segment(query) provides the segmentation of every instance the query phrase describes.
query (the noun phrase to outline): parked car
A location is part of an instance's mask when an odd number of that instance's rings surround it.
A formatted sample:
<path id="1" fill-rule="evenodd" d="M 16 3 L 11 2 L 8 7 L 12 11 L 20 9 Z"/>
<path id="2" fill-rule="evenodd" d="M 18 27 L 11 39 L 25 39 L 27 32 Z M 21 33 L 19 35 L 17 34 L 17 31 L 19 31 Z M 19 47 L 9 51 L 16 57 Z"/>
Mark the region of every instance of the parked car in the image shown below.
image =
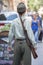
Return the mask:
<path id="1" fill-rule="evenodd" d="M 3 13 L 8 21 L 11 21 L 18 17 L 18 13 L 16 12 L 5 12 Z"/>

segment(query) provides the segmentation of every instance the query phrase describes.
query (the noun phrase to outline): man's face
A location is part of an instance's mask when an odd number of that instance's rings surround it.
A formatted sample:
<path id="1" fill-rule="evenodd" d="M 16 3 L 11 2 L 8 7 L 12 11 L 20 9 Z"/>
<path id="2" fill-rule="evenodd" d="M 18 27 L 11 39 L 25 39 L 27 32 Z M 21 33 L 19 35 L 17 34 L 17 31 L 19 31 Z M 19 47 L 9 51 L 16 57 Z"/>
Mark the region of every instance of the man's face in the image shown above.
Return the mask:
<path id="1" fill-rule="evenodd" d="M 36 14 L 33 14 L 33 18 L 36 19 L 37 18 Z"/>
<path id="2" fill-rule="evenodd" d="M 0 3 L 0 13 L 3 7 L 2 3 L 1 5 Z"/>

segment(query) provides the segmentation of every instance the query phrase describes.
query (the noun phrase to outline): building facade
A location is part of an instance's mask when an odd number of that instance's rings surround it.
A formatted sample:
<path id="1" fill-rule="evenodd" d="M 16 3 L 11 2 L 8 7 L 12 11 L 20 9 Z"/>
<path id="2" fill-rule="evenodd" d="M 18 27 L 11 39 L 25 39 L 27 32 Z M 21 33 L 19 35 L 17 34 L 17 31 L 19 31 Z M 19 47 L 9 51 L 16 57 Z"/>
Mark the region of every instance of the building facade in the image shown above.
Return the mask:
<path id="1" fill-rule="evenodd" d="M 3 10 L 8 11 L 16 11 L 16 6 L 17 8 L 18 3 L 22 2 L 26 3 L 25 4 L 27 8 L 27 0 L 2 0 L 5 5 L 7 5 L 7 7 L 4 7 L 3 5 Z"/>

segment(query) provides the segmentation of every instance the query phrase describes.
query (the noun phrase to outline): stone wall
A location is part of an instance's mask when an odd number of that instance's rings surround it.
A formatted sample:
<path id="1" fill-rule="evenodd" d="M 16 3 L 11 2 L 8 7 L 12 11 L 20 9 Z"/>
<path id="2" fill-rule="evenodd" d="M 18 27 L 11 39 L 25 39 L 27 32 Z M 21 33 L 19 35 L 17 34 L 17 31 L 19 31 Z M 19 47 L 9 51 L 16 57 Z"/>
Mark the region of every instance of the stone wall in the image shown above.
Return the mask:
<path id="1" fill-rule="evenodd" d="M 3 5 L 3 10 L 8 11 L 16 11 L 18 3 L 22 2 L 26 3 L 25 4 L 27 8 L 27 0 L 1 0 L 3 1 L 6 6 L 7 4 L 7 7 L 4 7 Z"/>

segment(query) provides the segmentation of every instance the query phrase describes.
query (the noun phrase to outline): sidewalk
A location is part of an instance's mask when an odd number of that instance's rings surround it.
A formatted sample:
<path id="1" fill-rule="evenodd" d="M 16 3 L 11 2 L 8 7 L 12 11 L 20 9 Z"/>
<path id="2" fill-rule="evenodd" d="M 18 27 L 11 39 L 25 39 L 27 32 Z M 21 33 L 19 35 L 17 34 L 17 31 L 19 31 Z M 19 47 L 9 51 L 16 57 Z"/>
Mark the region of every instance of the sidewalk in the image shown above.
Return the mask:
<path id="1" fill-rule="evenodd" d="M 38 43 L 37 46 L 37 50 L 36 51 L 38 55 L 38 58 L 37 59 L 33 59 L 33 58 L 32 56 L 32 61 L 31 65 L 43 65 L 43 43 Z"/>

